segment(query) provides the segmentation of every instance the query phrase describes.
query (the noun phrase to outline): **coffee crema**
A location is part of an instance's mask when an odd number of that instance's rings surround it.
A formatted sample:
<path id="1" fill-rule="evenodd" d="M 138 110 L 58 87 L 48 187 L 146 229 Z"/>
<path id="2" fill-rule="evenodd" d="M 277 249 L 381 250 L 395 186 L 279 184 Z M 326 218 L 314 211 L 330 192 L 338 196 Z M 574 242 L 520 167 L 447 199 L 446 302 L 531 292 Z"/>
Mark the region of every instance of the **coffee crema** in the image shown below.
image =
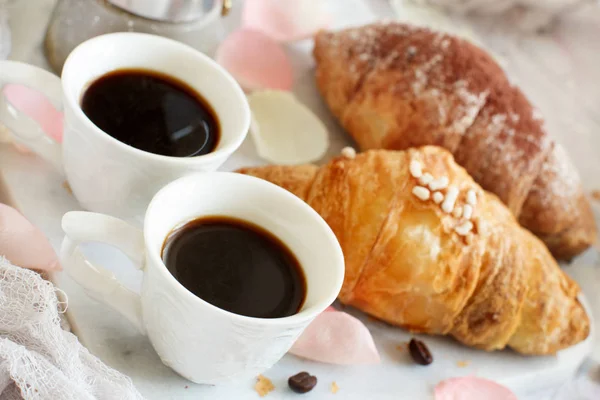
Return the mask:
<path id="1" fill-rule="evenodd" d="M 193 294 L 215 306 L 230 312 L 245 316 L 263 318 L 279 318 L 294 315 L 302 308 L 306 294 L 306 281 L 302 268 L 294 255 L 281 240 L 266 230 L 247 221 L 224 216 L 210 216 L 193 220 L 172 231 L 164 241 L 161 258 L 173 276 Z"/>
<path id="2" fill-rule="evenodd" d="M 81 102 L 81 107 L 86 116 L 101 130 L 121 142 L 143 151 L 166 156 L 179 157 L 191 157 L 207 154 L 215 150 L 220 138 L 220 124 L 215 112 L 210 105 L 200 94 L 183 82 L 173 77 L 155 71 L 140 69 L 120 69 L 104 75 L 92 83 L 84 93 Z"/>

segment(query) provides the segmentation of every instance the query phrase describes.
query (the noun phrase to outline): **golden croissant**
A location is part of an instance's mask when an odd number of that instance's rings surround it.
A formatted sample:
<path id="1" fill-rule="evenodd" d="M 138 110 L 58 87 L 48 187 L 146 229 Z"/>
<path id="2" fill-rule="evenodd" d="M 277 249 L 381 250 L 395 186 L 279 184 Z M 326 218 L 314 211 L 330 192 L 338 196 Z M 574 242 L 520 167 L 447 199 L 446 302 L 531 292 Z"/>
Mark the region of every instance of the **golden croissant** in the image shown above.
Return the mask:
<path id="1" fill-rule="evenodd" d="M 486 52 L 464 40 L 448 35 L 397 23 L 371 25 L 334 32 L 322 32 L 317 35 L 314 50 L 317 86 L 333 113 L 362 150 L 380 148 L 399 150 L 424 145 L 439 145 L 451 151 L 456 159 L 483 188 L 496 194 L 519 220 L 521 224 L 543 240 L 556 258 L 569 259 L 586 249 L 596 241 L 596 229 L 591 208 L 583 193 L 578 174 L 562 148 L 548 137 L 543 127 L 543 122 L 521 91 L 510 83 L 502 70 Z"/>
<path id="2" fill-rule="evenodd" d="M 508 209 L 497 197 L 478 186 L 462 167 L 458 166 L 450 153 L 439 147 L 428 146 L 404 151 L 371 150 L 351 158 L 339 157 L 320 167 L 312 165 L 292 166 L 269 166 L 243 169 L 238 172 L 259 177 L 285 188 L 304 200 L 324 218 L 338 238 L 345 256 L 346 274 L 339 300 L 390 323 L 417 332 L 452 336 L 462 343 L 490 351 L 510 347 L 518 352 L 529 355 L 551 354 L 584 340 L 589 335 L 590 321 L 578 298 L 579 286 L 564 273 L 541 241 L 519 225 Z"/>

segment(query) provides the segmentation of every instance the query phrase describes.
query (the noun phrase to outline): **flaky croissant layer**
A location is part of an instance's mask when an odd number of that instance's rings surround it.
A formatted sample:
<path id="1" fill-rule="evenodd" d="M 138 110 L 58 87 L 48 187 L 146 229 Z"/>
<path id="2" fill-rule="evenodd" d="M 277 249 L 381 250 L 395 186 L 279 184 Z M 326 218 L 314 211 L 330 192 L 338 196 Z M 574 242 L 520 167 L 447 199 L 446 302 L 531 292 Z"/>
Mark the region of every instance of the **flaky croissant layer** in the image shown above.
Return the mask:
<path id="1" fill-rule="evenodd" d="M 304 200 L 322 216 L 336 234 L 344 252 L 346 267 L 345 281 L 339 296 L 340 300 L 385 321 L 417 332 L 451 335 L 464 344 L 491 351 L 508 346 L 521 353 L 531 355 L 551 354 L 584 340 L 589 334 L 589 319 L 578 299 L 579 287 L 563 273 L 543 243 L 519 225 L 509 210 L 493 195 L 484 191 L 454 160 L 450 153 L 438 147 L 428 146 L 404 151 L 372 150 L 350 158 L 340 157 L 322 166 L 271 166 L 243 169 L 238 172 L 259 177 L 285 188 Z"/>

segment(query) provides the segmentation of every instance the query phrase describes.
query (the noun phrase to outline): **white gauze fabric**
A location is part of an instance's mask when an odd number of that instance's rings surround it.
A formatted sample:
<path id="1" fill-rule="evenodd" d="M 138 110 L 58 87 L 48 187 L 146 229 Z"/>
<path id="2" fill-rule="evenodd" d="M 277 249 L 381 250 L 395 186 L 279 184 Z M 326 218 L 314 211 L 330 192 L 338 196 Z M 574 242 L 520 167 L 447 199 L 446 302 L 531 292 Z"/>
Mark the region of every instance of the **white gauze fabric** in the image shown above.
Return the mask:
<path id="1" fill-rule="evenodd" d="M 60 312 L 65 310 L 66 304 L 58 302 L 55 286 L 35 272 L 12 265 L 0 255 L 0 400 L 37 400 L 56 399 L 64 400 L 143 399 L 128 377 L 108 367 L 81 345 L 75 335 L 62 329 L 60 325 Z"/>

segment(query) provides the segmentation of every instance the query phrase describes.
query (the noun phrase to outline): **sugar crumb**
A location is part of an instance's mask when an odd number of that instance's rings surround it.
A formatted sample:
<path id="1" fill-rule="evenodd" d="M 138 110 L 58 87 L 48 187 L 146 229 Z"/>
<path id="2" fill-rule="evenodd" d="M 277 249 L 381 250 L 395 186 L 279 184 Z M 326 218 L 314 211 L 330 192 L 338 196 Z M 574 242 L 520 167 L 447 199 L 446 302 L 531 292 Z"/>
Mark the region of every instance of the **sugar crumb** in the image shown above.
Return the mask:
<path id="1" fill-rule="evenodd" d="M 461 361 L 459 361 L 455 364 L 460 368 L 464 368 L 467 367 L 470 363 L 469 361 L 465 360 Z"/>
<path id="2" fill-rule="evenodd" d="M 408 342 L 403 342 L 396 346 L 396 349 L 401 352 L 405 351 L 408 347 Z"/>
<path id="3" fill-rule="evenodd" d="M 344 147 L 341 151 L 341 155 L 346 158 L 350 159 L 354 159 L 356 156 L 356 151 L 354 148 L 347 146 L 348 147 Z"/>
<path id="4" fill-rule="evenodd" d="M 64 181 L 62 185 L 62 186 L 70 195 L 74 195 L 73 194 L 72 190 L 68 182 L 66 181 Z"/>
<path id="5" fill-rule="evenodd" d="M 331 384 L 331 393 L 335 394 L 339 391 L 339 387 L 335 381 L 334 380 Z"/>
<path id="6" fill-rule="evenodd" d="M 267 378 L 262 375 L 257 376 L 257 381 L 254 387 L 255 391 L 259 394 L 260 397 L 264 397 L 275 389 L 275 387 L 271 381 L 271 380 Z"/>

